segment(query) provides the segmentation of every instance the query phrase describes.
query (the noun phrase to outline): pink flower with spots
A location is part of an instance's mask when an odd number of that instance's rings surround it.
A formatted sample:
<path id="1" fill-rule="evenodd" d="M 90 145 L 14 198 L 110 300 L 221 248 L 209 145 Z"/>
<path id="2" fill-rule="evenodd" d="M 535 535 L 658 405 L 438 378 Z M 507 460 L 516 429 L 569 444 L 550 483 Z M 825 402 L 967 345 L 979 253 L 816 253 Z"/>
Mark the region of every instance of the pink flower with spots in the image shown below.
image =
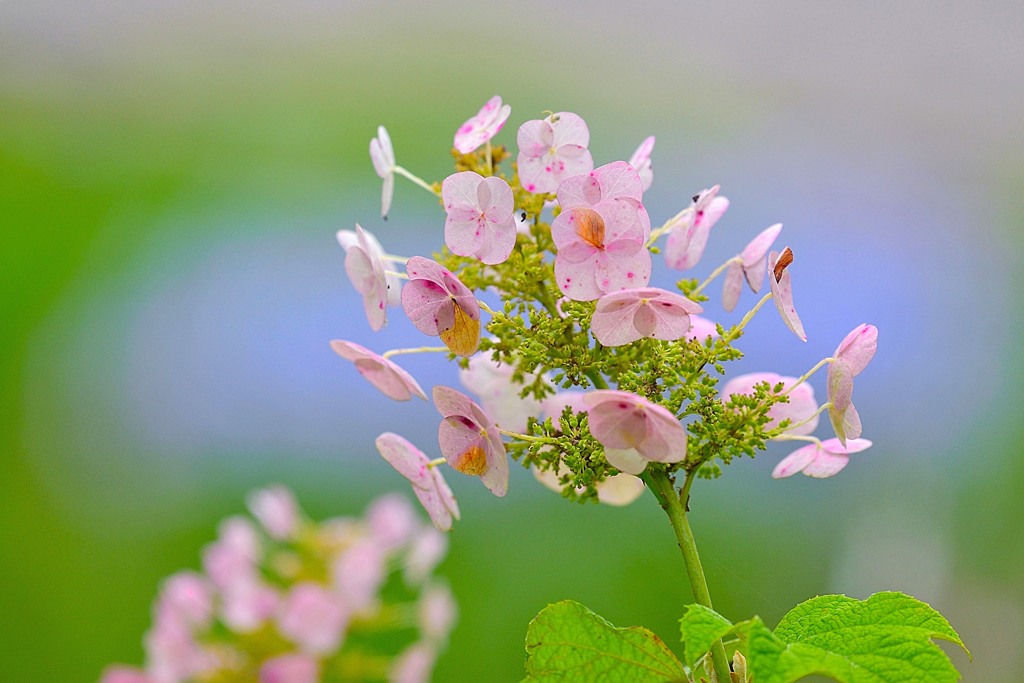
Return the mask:
<path id="1" fill-rule="evenodd" d="M 587 174 L 568 178 L 558 188 L 558 201 L 562 210 L 552 223 L 551 234 L 556 247 L 555 274 L 558 287 L 571 299 L 581 301 L 593 300 L 608 292 L 646 286 L 651 275 L 651 256 L 644 244 L 650 235 L 650 219 L 642 203 L 642 185 L 636 170 L 626 162 L 618 161 L 601 167 Z"/>
<path id="2" fill-rule="evenodd" d="M 850 440 L 844 445 L 834 438 L 817 443 L 813 443 L 798 449 L 779 462 L 772 472 L 772 478 L 785 478 L 801 472 L 810 477 L 821 478 L 832 477 L 848 465 L 849 454 L 860 452 L 870 447 L 873 443 L 866 439 L 856 438 Z"/>
<path id="3" fill-rule="evenodd" d="M 728 198 L 717 196 L 720 186 L 716 185 L 704 190 L 693 198 L 694 205 L 681 214 L 669 232 L 665 250 L 666 264 L 671 268 L 684 270 L 694 267 L 703 255 L 711 229 L 729 207 Z"/>
<path id="4" fill-rule="evenodd" d="M 565 112 L 559 112 L 544 119 L 527 121 L 519 129 L 517 137 L 519 152 L 517 159 L 518 175 L 523 188 L 532 193 L 554 193 L 561 182 L 569 177 L 590 172 L 593 168 L 593 159 L 588 149 L 589 131 L 583 119 L 576 114 Z"/>
<path id="5" fill-rule="evenodd" d="M 407 264 L 408 282 L 402 291 L 402 305 L 408 317 L 420 331 L 432 336 L 439 336 L 448 348 L 457 355 L 468 357 L 478 350 L 480 335 L 480 310 L 474 295 L 456 276 L 436 262 L 422 257 L 412 257 Z"/>
<path id="6" fill-rule="evenodd" d="M 384 249 L 374 235 L 357 224 L 355 231 L 347 230 L 339 230 L 336 234 L 336 239 L 346 252 L 345 266 L 347 275 L 355 288 L 363 298 L 365 313 L 373 331 L 379 331 L 386 323 L 386 313 L 385 306 L 396 306 L 400 304 L 401 283 L 397 274 L 388 272 L 388 265 Z"/>
<path id="7" fill-rule="evenodd" d="M 504 179 L 497 177 L 483 177 L 473 171 L 464 171 L 448 176 L 442 183 L 442 198 L 447 216 L 445 224 L 445 243 L 453 253 L 463 256 L 474 256 L 489 265 L 501 263 L 508 259 L 516 243 L 517 230 L 514 214 L 514 197 L 511 188 Z"/>
<path id="8" fill-rule="evenodd" d="M 354 363 L 358 372 L 386 396 L 398 401 L 409 401 L 414 394 L 427 401 L 427 396 L 413 377 L 405 370 L 392 361 L 383 357 L 356 343 L 343 340 L 332 340 L 329 345 L 341 357 Z"/>
<path id="9" fill-rule="evenodd" d="M 815 414 L 819 407 L 814 395 L 814 388 L 805 382 L 788 392 L 789 403 L 777 403 L 770 408 L 767 414 L 771 419 L 764 427 L 765 432 L 777 428 L 782 420 L 788 419 L 792 426 L 814 416 L 805 424 L 785 430 L 787 435 L 807 435 L 813 433 L 820 419 Z M 773 387 L 782 382 L 785 391 L 795 384 L 798 378 L 767 372 L 739 375 L 725 384 L 719 395 L 727 397 L 736 394 L 753 395 L 755 386 L 766 381 Z"/>
<path id="10" fill-rule="evenodd" d="M 635 394 L 616 390 L 598 390 L 589 392 L 583 397 L 588 409 L 590 433 L 604 446 L 606 460 L 614 467 L 624 472 L 637 475 L 644 471 L 649 461 L 672 463 L 683 461 L 687 451 L 687 434 L 679 420 L 667 409 Z"/>
<path id="11" fill-rule="evenodd" d="M 481 108 L 477 114 L 465 122 L 456 132 L 454 138 L 454 147 L 462 154 L 468 154 L 493 138 L 502 129 L 510 114 L 512 108 L 508 105 L 502 105 L 502 100 L 500 96 L 494 96 Z"/>
<path id="12" fill-rule="evenodd" d="M 855 439 L 860 436 L 862 429 L 860 418 L 852 402 L 853 378 L 862 372 L 873 357 L 877 349 L 877 329 L 874 325 L 861 324 L 847 335 L 833 354 L 834 359 L 829 366 L 827 382 L 829 400 L 832 405 L 829 410 L 830 421 L 840 442 L 845 444 L 848 439 Z"/>
<path id="13" fill-rule="evenodd" d="M 787 246 L 781 254 L 774 251 L 770 253 L 768 260 L 769 280 L 773 300 L 786 326 L 803 341 L 807 340 L 802 323 L 794 307 L 791 279 L 787 269 L 793 260 L 792 251 Z"/>
<path id="14" fill-rule="evenodd" d="M 450 530 L 454 519 L 460 519 L 460 513 L 455 497 L 438 468 L 432 465 L 426 455 L 406 439 L 396 434 L 388 432 L 379 436 L 375 442 L 378 451 L 384 459 L 412 484 L 414 494 L 427 512 L 435 526 L 442 531 Z"/>
<path id="15" fill-rule="evenodd" d="M 377 137 L 371 140 L 369 150 L 374 169 L 383 182 L 382 187 L 381 216 L 386 219 L 392 203 L 394 188 L 394 170 L 396 166 L 395 156 L 390 138 L 384 126 L 379 126 Z"/>
<path id="16" fill-rule="evenodd" d="M 259 683 L 318 683 L 320 679 L 320 668 L 318 660 L 314 657 L 303 654 L 287 654 L 275 657 L 264 662 L 260 668 L 259 677 Z"/>
<path id="17" fill-rule="evenodd" d="M 742 290 L 742 279 L 745 278 L 752 291 L 756 294 L 762 286 L 767 267 L 766 256 L 768 251 L 780 232 L 782 227 L 780 222 L 766 229 L 753 239 L 735 259 L 731 260 L 725 279 L 723 290 L 723 306 L 726 311 L 731 311 L 735 308 Z"/>
<path id="18" fill-rule="evenodd" d="M 458 471 L 471 476 L 479 476 L 483 484 L 495 495 L 500 497 L 506 495 L 509 475 L 507 455 L 498 430 L 489 416 L 474 402 L 462 393 L 444 386 L 436 386 L 433 391 L 434 402 L 443 419 L 439 427 L 439 442 L 442 453 L 449 465 Z"/>
<path id="19" fill-rule="evenodd" d="M 643 191 L 645 192 L 651 187 L 653 180 L 653 175 L 651 157 L 655 142 L 655 136 L 648 136 L 643 141 L 630 158 L 628 163 L 636 170 L 641 180 Z"/>
<path id="20" fill-rule="evenodd" d="M 596 339 L 605 346 L 621 346 L 645 337 L 663 340 L 675 340 L 683 337 L 691 327 L 690 315 L 704 311 L 701 306 L 681 295 L 657 288 L 636 288 L 606 294 L 598 299 L 591 323 L 591 329 Z"/>
<path id="21" fill-rule="evenodd" d="M 294 642 L 306 653 L 315 655 L 333 652 L 340 646 L 349 617 L 348 612 L 338 596 L 316 583 L 306 582 L 296 584 L 283 602 L 277 624 L 282 634 Z"/>

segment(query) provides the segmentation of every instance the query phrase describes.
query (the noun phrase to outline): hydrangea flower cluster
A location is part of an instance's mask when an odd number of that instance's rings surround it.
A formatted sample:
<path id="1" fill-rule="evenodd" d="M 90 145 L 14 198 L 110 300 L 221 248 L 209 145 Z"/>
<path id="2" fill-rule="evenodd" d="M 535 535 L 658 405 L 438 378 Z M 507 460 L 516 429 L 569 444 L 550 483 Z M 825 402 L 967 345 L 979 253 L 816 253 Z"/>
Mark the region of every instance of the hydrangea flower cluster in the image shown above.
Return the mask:
<path id="1" fill-rule="evenodd" d="M 855 328 L 834 352 L 798 378 L 765 372 L 731 378 L 719 388 L 726 363 L 743 355 L 735 345 L 756 313 L 771 299 L 788 329 L 804 342 L 808 339 L 794 303 L 793 249 L 772 249 L 783 228 L 780 222 L 758 231 L 744 248 L 701 281 L 678 277 L 701 261 L 713 227 L 723 223 L 730 203 L 717 184 L 696 193 L 662 224 L 653 228 L 644 199 L 653 182 L 654 136 L 644 139 L 628 159 L 594 163 L 587 123 L 575 112 L 550 113 L 519 125 L 515 152 L 493 143 L 511 112 L 496 96 L 454 133 L 455 172 L 439 182 L 427 183 L 395 164 L 389 136 L 382 126 L 369 146 L 374 167 L 383 180 L 382 204 L 387 214 L 397 173 L 431 192 L 445 215 L 437 221 L 438 253 L 404 260 L 389 256 L 373 236 L 359 226 L 338 236 L 347 251 L 345 265 L 375 331 L 385 323 L 387 306 L 399 306 L 419 331 L 445 344 L 375 352 L 341 339 L 331 342 L 334 349 L 385 395 L 402 401 L 426 393 L 392 358 L 404 353 L 441 352 L 459 363 L 461 384 L 479 400 L 448 386 L 435 386 L 431 393 L 440 418 L 436 459 L 395 433 L 383 434 L 376 442 L 381 455 L 407 479 L 439 529 L 448 530 L 461 513 L 441 472 L 445 466 L 479 479 L 496 496 L 506 495 L 510 457 L 533 470 L 539 481 L 573 499 L 626 504 L 659 476 L 687 493 L 694 477 L 715 478 L 735 456 L 754 456 L 771 440 L 808 442 L 777 465 L 772 476 L 832 476 L 847 464 L 849 455 L 869 447 L 852 401 L 853 380 L 876 353 L 877 329 L 865 323 Z M 722 308 L 729 313 L 739 305 L 745 283 L 757 295 L 768 278 L 768 291 L 736 322 L 703 319 L 706 286 L 723 274 Z M 827 400 L 819 406 L 808 379 L 828 365 Z M 823 441 L 812 435 L 826 410 L 836 437 Z M 654 267 L 661 250 L 671 290 L 656 286 Z"/>
<path id="2" fill-rule="evenodd" d="M 335 518 L 317 524 L 305 518 L 288 488 L 276 486 L 250 494 L 248 504 L 256 522 L 238 515 L 221 523 L 216 541 L 205 548 L 202 556 L 203 572 L 181 571 L 164 581 L 153 610 L 153 625 L 144 638 L 146 661 L 145 667 L 111 666 L 102 674 L 101 683 L 183 683 L 187 681 L 259 681 L 263 683 L 316 683 L 323 680 L 426 682 L 455 621 L 456 607 L 449 589 L 431 575 L 447 551 L 447 537 L 430 525 L 424 525 L 406 499 L 391 493 L 371 503 L 362 518 Z"/>

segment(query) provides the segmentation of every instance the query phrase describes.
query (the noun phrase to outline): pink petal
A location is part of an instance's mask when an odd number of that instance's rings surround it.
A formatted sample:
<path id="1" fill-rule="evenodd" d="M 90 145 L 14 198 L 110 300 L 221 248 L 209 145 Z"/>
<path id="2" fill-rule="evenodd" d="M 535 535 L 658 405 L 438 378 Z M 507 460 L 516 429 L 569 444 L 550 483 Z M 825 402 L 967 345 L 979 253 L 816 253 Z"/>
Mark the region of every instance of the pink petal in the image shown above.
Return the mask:
<path id="1" fill-rule="evenodd" d="M 844 455 L 835 455 L 823 451 L 819 451 L 816 456 L 802 471 L 806 476 L 818 478 L 825 478 L 833 476 L 843 469 L 849 463 L 849 458 Z"/>
<path id="2" fill-rule="evenodd" d="M 629 160 L 629 164 L 635 168 L 641 180 L 642 188 L 645 192 L 651 187 L 653 180 L 651 157 L 655 142 L 655 136 L 649 136 L 642 141 Z"/>
<path id="3" fill-rule="evenodd" d="M 687 437 L 686 432 L 675 416 L 663 407 L 634 394 L 615 390 L 600 390 L 587 393 L 584 400 L 588 407 L 589 424 L 592 435 L 604 446 L 615 450 L 634 449 L 645 459 L 663 462 L 677 462 L 685 458 Z M 622 454 L 617 453 L 612 456 L 617 458 Z"/>
<path id="4" fill-rule="evenodd" d="M 642 183 L 637 172 L 631 165 L 624 161 L 616 161 L 595 169 L 589 174 L 600 183 L 602 200 L 628 198 L 641 202 L 643 191 Z"/>
<path id="5" fill-rule="evenodd" d="M 590 137 L 589 130 L 584 120 L 576 114 L 568 112 L 559 112 L 554 115 L 555 121 L 551 124 L 553 132 L 552 146 L 559 147 L 563 145 L 572 145 L 585 148 L 589 146 Z"/>
<path id="6" fill-rule="evenodd" d="M 641 474 L 645 469 L 649 460 L 641 455 L 635 448 L 617 448 L 605 447 L 604 452 L 606 461 L 613 467 L 631 476 Z"/>
<path id="7" fill-rule="evenodd" d="M 710 336 L 713 339 L 718 337 L 717 325 L 713 321 L 698 315 L 690 315 L 691 327 L 686 338 L 703 341 Z"/>
<path id="8" fill-rule="evenodd" d="M 840 442 L 844 443 L 850 440 L 858 438 L 862 432 L 862 424 L 858 413 L 853 403 L 851 401 L 844 409 L 840 410 L 834 407 L 830 408 L 829 413 L 831 423 L 834 431 Z"/>
<path id="9" fill-rule="evenodd" d="M 813 387 L 805 382 L 789 392 L 789 403 L 777 403 L 769 410 L 768 415 L 771 419 L 765 426 L 765 430 L 770 430 L 778 427 L 782 420 L 789 419 L 792 425 L 807 419 L 817 411 L 819 406 L 814 396 Z M 725 384 L 720 393 L 724 397 L 736 394 L 753 395 L 755 385 L 767 382 L 773 387 L 781 382 L 787 391 L 799 378 L 767 372 L 760 372 L 737 376 Z M 813 432 L 819 423 L 816 417 L 805 424 L 798 427 L 787 430 L 787 434 L 805 435 Z"/>
<path id="10" fill-rule="evenodd" d="M 410 374 L 395 363 L 353 342 L 342 340 L 332 340 L 329 345 L 340 356 L 354 363 L 358 372 L 380 391 L 393 400 L 404 401 L 409 400 L 414 395 L 426 400 L 426 395 L 420 386 Z"/>
<path id="11" fill-rule="evenodd" d="M 442 183 L 442 201 L 446 211 L 456 207 L 468 207 L 479 208 L 477 191 L 483 180 L 483 176 L 471 171 L 465 171 L 449 175 Z"/>
<path id="12" fill-rule="evenodd" d="M 429 460 L 424 453 L 403 437 L 395 433 L 387 432 L 377 437 L 375 444 L 381 456 L 417 489 L 430 489 L 433 485 L 433 478 L 428 467 Z"/>
<path id="13" fill-rule="evenodd" d="M 769 282 L 773 296 L 773 300 L 786 326 L 803 341 L 807 340 L 802 324 L 794 306 L 791 281 L 788 268 L 782 272 L 781 278 L 777 281 L 774 275 L 774 270 L 779 256 L 777 252 L 771 251 L 768 260 Z"/>
<path id="14" fill-rule="evenodd" d="M 554 136 L 551 124 L 546 120 L 533 120 L 522 123 L 517 134 L 517 142 L 520 157 L 536 158 L 541 157 L 553 146 Z"/>
<path id="15" fill-rule="evenodd" d="M 762 285 L 767 267 L 766 260 L 766 255 L 782 228 L 782 223 L 777 223 L 764 230 L 749 243 L 740 254 L 743 264 L 743 272 L 752 291 L 757 293 Z"/>
<path id="16" fill-rule="evenodd" d="M 845 446 L 836 438 L 828 439 L 821 442 L 822 448 L 826 451 L 830 453 L 843 455 L 861 452 L 872 446 L 873 442 L 867 439 L 857 438 L 848 440 Z"/>
<path id="17" fill-rule="evenodd" d="M 363 538 L 350 545 L 335 560 L 331 569 L 333 592 L 347 611 L 356 612 L 375 608 L 379 601 L 379 592 L 386 578 L 388 570 L 388 560 L 387 553 L 377 538 L 371 535 Z M 416 517 L 411 517 L 409 523 L 417 523 Z M 408 537 L 407 533 L 402 535 L 402 540 Z"/>
<path id="18" fill-rule="evenodd" d="M 580 391 L 563 391 L 548 397 L 542 403 L 542 417 L 546 418 L 550 417 L 556 425 L 563 412 L 566 407 L 571 407 L 574 413 L 584 413 L 588 410 L 584 400 L 586 392 Z"/>
<path id="19" fill-rule="evenodd" d="M 806 446 L 797 449 L 777 464 L 773 471 L 771 476 L 776 479 L 789 477 L 801 471 L 812 462 L 819 451 L 819 446 L 815 442 Z"/>
<path id="20" fill-rule="evenodd" d="M 483 469 L 478 475 L 485 486 L 495 495 L 500 497 L 506 495 L 509 475 L 507 456 L 497 429 L 481 408 L 460 392 L 443 386 L 435 386 L 433 392 L 434 402 L 443 418 L 439 428 L 439 442 L 442 453 L 452 467 L 462 472 Z"/>
<path id="21" fill-rule="evenodd" d="M 405 649 L 394 659 L 388 672 L 388 682 L 393 683 L 429 683 L 432 671 L 436 658 L 436 653 L 432 647 L 422 642 L 417 642 Z"/>
<path id="22" fill-rule="evenodd" d="M 733 261 L 730 264 L 725 277 L 723 288 L 723 297 L 722 301 L 723 307 L 727 312 L 731 312 L 737 304 L 742 291 L 743 281 L 743 268 L 741 263 Z"/>
<path id="23" fill-rule="evenodd" d="M 847 335 L 833 354 L 835 358 L 840 358 L 852 376 L 860 374 L 874 356 L 877 349 L 877 340 L 878 332 L 875 326 L 862 323 Z"/>
<path id="24" fill-rule="evenodd" d="M 382 184 L 381 207 L 381 216 L 386 219 L 392 206 L 394 190 L 394 174 L 392 173 L 384 177 Z"/>
<path id="25" fill-rule="evenodd" d="M 460 513 L 455 497 L 439 469 L 435 467 L 429 471 L 433 482 L 432 488 L 414 488 L 414 493 L 427 512 L 436 528 L 442 531 L 450 531 L 454 519 L 460 519 Z"/>
<path id="26" fill-rule="evenodd" d="M 557 201 L 563 212 L 580 207 L 591 207 L 602 201 L 604 195 L 600 181 L 593 171 L 587 174 L 575 175 L 568 177 L 557 186 Z"/>

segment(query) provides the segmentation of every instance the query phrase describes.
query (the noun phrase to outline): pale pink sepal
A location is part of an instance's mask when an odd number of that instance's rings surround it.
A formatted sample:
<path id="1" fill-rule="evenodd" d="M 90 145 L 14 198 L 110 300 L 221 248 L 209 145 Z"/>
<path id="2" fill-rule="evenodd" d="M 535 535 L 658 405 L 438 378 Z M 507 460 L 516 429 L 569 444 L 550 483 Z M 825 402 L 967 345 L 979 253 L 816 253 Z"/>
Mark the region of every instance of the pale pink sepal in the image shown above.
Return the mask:
<path id="1" fill-rule="evenodd" d="M 789 403 L 777 403 L 770 408 L 767 414 L 771 419 L 764 427 L 766 431 L 776 428 L 782 420 L 787 419 L 794 425 L 814 415 L 806 424 L 786 430 L 785 434 L 804 435 L 813 433 L 819 421 L 819 416 L 813 414 L 819 409 L 812 385 L 804 382 L 788 393 Z M 768 372 L 760 372 L 741 375 L 729 380 L 720 391 L 722 398 L 737 394 L 753 395 L 755 385 L 767 382 L 773 387 L 781 382 L 787 391 L 799 378 Z"/>
<path id="2" fill-rule="evenodd" d="M 598 390 L 586 393 L 584 400 L 588 407 L 589 427 L 592 434 L 606 449 L 606 458 L 617 468 L 632 474 L 639 474 L 647 464 L 643 461 L 678 462 L 686 457 L 687 434 L 679 420 L 665 408 L 635 394 L 616 390 Z"/>
<path id="3" fill-rule="evenodd" d="M 376 446 L 381 456 L 412 484 L 414 493 L 427 512 L 435 526 L 444 532 L 451 529 L 453 520 L 461 517 L 455 497 L 438 468 L 429 466 L 429 460 L 423 452 L 402 436 L 388 432 L 379 436 L 376 440 Z"/>
<path id="4" fill-rule="evenodd" d="M 510 105 L 502 105 L 502 100 L 500 96 L 494 96 L 481 108 L 477 114 L 469 119 L 455 132 L 453 145 L 461 154 L 468 154 L 493 138 L 502 128 L 510 115 L 511 109 Z"/>
<path id="5" fill-rule="evenodd" d="M 372 162 L 377 175 L 383 179 L 382 189 L 381 212 L 382 217 L 387 218 L 392 203 L 394 186 L 394 170 L 396 162 L 392 144 L 388 133 L 383 126 L 379 126 L 377 137 L 371 140 L 369 148 Z"/>
<path id="6" fill-rule="evenodd" d="M 479 476 L 483 484 L 495 495 L 500 497 L 506 495 L 509 475 L 508 460 L 501 436 L 490 417 L 474 402 L 462 393 L 444 386 L 435 386 L 433 390 L 434 402 L 443 419 L 439 427 L 439 444 L 446 461 L 455 469 L 471 476 Z"/>
<path id="7" fill-rule="evenodd" d="M 277 485 L 253 492 L 247 497 L 247 503 L 250 511 L 261 524 L 272 539 L 279 541 L 295 538 L 299 522 L 299 508 L 292 493 L 285 486 Z"/>
<path id="8" fill-rule="evenodd" d="M 329 345 L 341 357 L 354 363 L 358 372 L 385 395 L 394 400 L 407 401 L 414 395 L 426 400 L 427 396 L 413 377 L 405 370 L 389 359 L 383 357 L 356 343 L 343 340 L 332 340 Z"/>
<path id="9" fill-rule="evenodd" d="M 452 273 L 436 262 L 422 257 L 411 257 L 407 263 L 408 284 L 402 289 L 402 306 L 408 317 L 420 331 L 432 336 L 439 336 L 454 353 L 468 358 L 478 349 L 480 336 L 480 308 L 472 292 Z"/>
<path id="10" fill-rule="evenodd" d="M 424 642 L 416 642 L 398 654 L 391 664 L 388 674 L 388 683 L 429 683 L 437 655 L 434 647 Z"/>
<path id="11" fill-rule="evenodd" d="M 782 223 L 776 223 L 758 234 L 743 250 L 740 255 L 743 273 L 748 284 L 753 292 L 757 294 L 762 286 L 767 268 L 766 257 L 772 245 L 777 238 L 782 228 Z"/>
<path id="12" fill-rule="evenodd" d="M 697 340 L 704 342 L 709 337 L 713 339 L 720 337 L 718 332 L 716 323 L 700 315 L 690 315 L 691 326 L 686 339 Z"/>
<path id="13" fill-rule="evenodd" d="M 447 216 L 445 224 L 445 243 L 453 253 L 463 256 L 472 256 L 491 266 L 500 263 L 508 259 L 515 245 L 517 232 L 513 212 L 515 207 L 513 193 L 507 182 L 499 177 L 484 177 L 472 171 L 464 171 L 449 176 L 442 182 L 442 199 Z"/>
<path id="14" fill-rule="evenodd" d="M 823 478 L 833 476 L 844 468 L 848 462 L 848 455 L 862 451 L 870 447 L 873 443 L 866 439 L 850 439 L 844 447 L 838 439 L 832 438 L 819 443 L 813 443 L 798 449 L 778 463 L 771 474 L 773 478 L 784 478 L 800 472 L 812 477 Z"/>
<path id="15" fill-rule="evenodd" d="M 509 364 L 499 364 L 486 354 L 478 354 L 469 359 L 468 367 L 459 371 L 459 379 L 464 387 L 478 396 L 483 410 L 492 417 L 497 425 L 504 429 L 523 432 L 526 428 L 530 417 L 537 417 L 541 411 L 541 403 L 531 395 L 521 396 L 523 383 L 513 381 L 514 367 Z M 523 380 L 529 385 L 537 380 L 536 375 L 526 375 Z"/>
<path id="16" fill-rule="evenodd" d="M 803 341 L 807 342 L 807 337 L 800 319 L 793 304 L 793 296 L 791 278 L 787 267 L 777 281 L 774 275 L 774 270 L 779 256 L 778 252 L 772 251 L 769 256 L 768 261 L 769 282 L 775 305 L 787 327 Z"/>
<path id="17" fill-rule="evenodd" d="M 591 330 L 597 340 L 605 346 L 621 346 L 645 337 L 671 341 L 682 338 L 690 328 L 691 324 L 689 315 L 704 311 L 700 305 L 679 294 L 656 288 L 633 288 L 607 294 L 598 299 L 591 323 Z"/>
<path id="18" fill-rule="evenodd" d="M 859 416 L 852 402 L 853 378 L 862 372 L 873 357 L 877 349 L 877 329 L 874 325 L 861 324 L 849 333 L 840 344 L 833 355 L 834 359 L 828 369 L 827 383 L 829 400 L 832 404 L 829 413 L 834 431 L 841 442 L 859 437 L 861 432 L 861 424 Z"/>
<path id="19" fill-rule="evenodd" d="M 520 127 L 517 136 L 519 151 L 517 162 L 518 173 L 522 187 L 530 193 L 553 193 L 564 179 L 575 175 L 587 173 L 593 169 L 593 159 L 587 147 L 589 143 L 589 131 L 583 119 L 574 113 L 560 112 L 544 119 L 527 121 Z"/>
<path id="20" fill-rule="evenodd" d="M 665 249 L 666 264 L 671 268 L 684 270 L 694 267 L 699 261 L 704 253 L 711 229 L 730 206 L 727 198 L 717 196 L 721 186 L 716 185 L 699 193 L 694 199 L 694 203 L 670 229 Z"/>

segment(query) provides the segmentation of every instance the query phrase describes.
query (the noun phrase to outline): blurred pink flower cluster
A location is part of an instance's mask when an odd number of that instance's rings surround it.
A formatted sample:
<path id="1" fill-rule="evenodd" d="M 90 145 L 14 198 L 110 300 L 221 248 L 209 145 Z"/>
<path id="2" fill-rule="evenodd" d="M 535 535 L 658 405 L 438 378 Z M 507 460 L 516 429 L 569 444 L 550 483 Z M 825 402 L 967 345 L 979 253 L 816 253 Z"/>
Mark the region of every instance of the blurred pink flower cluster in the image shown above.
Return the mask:
<path id="1" fill-rule="evenodd" d="M 433 527 L 422 523 L 407 500 L 391 493 L 370 503 L 362 518 L 333 518 L 318 524 L 305 519 L 288 488 L 276 486 L 252 493 L 247 504 L 255 520 L 240 516 L 225 519 L 219 527 L 217 539 L 202 552 L 202 571 L 181 571 L 164 580 L 153 609 L 153 624 L 143 639 L 147 663 L 141 668 L 118 665 L 106 668 L 100 683 L 183 683 L 187 681 L 258 681 L 262 683 L 313 683 L 323 680 L 383 680 L 406 683 L 426 681 L 455 621 L 456 607 L 449 589 L 432 575 L 447 550 L 447 538 Z"/>

